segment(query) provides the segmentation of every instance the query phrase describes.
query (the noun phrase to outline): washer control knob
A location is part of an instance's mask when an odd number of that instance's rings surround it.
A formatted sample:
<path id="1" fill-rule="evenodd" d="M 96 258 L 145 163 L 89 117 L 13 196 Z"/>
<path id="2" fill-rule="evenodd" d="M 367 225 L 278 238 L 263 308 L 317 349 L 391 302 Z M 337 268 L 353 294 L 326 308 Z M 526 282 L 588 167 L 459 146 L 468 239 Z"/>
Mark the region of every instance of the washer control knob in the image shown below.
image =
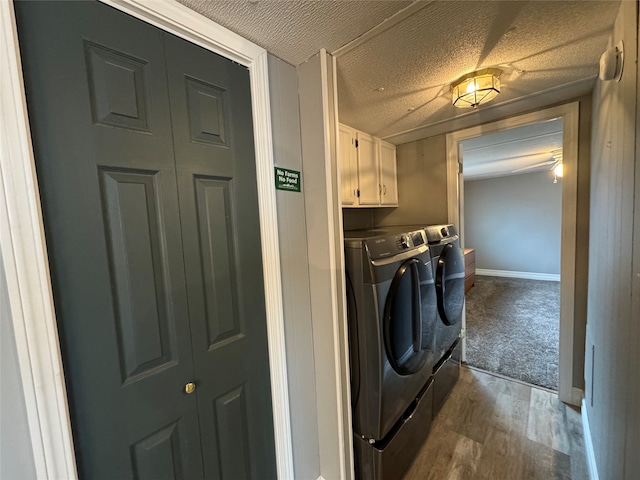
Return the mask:
<path id="1" fill-rule="evenodd" d="M 400 238 L 400 246 L 403 248 L 409 248 L 409 241 L 408 236 L 404 235 L 403 234 Z"/>

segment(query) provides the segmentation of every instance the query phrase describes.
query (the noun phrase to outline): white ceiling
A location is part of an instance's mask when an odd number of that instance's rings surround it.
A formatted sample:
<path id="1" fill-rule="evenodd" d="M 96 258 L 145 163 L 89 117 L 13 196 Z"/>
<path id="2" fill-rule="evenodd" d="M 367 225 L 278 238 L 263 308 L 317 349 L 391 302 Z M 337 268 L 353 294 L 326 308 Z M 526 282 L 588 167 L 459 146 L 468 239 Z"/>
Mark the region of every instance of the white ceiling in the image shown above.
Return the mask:
<path id="1" fill-rule="evenodd" d="M 465 140 L 461 142 L 465 181 L 509 175 L 530 173 L 553 169 L 562 159 L 562 141 L 563 137 L 562 118 L 550 120 L 510 129 Z"/>
<path id="2" fill-rule="evenodd" d="M 179 2 L 264 48 L 274 55 L 295 66 L 299 65 L 324 48 L 330 52 L 334 51 L 370 30 L 398 11 L 410 5 L 412 1 L 384 1 L 284 0 L 178 0 Z"/>
<path id="3" fill-rule="evenodd" d="M 479 115 L 482 110 L 493 109 L 546 91 L 563 88 L 566 100 L 584 93 L 584 83 L 588 81 L 589 92 L 598 73 L 599 57 L 606 47 L 618 7 L 618 2 L 574 1 L 436 1 L 416 4 L 422 6 L 415 13 L 354 49 L 338 57 L 338 85 L 340 118 L 343 122 L 377 136 L 384 137 L 447 121 L 459 115 Z M 451 103 L 450 84 L 462 75 L 485 67 L 497 67 L 503 70 L 501 92 L 496 99 L 476 111 L 454 107 Z"/>
<path id="4" fill-rule="evenodd" d="M 621 0 L 526 1 L 468 0 L 373 1 L 349 0 L 177 0 L 183 4 L 263 47 L 276 56 L 297 67 L 324 47 L 337 58 L 339 116 L 341 122 L 397 144 L 459 128 L 464 128 L 590 93 L 598 72 L 599 57 L 606 47 Z M 450 84 L 464 74 L 486 67 L 502 68 L 502 92 L 492 102 L 475 110 L 451 106 Z M 507 142 L 501 148 L 500 157 L 524 158 L 518 142 Z M 538 154 L 547 154 L 552 145 L 539 146 Z M 515 150 L 509 154 L 503 151 L 508 145 Z"/>
<path id="5" fill-rule="evenodd" d="M 619 5 L 619 0 L 603 1 L 582 0 L 566 1 L 463 1 L 441 0 L 433 1 L 289 0 L 178 0 L 183 4 L 263 47 L 296 67 L 323 48 L 337 55 L 338 73 L 339 115 L 342 122 L 374 135 L 385 137 L 444 122 L 461 115 L 480 115 L 480 110 L 491 109 L 550 90 L 562 90 L 562 97 L 571 98 L 589 91 L 597 74 L 599 58 L 606 46 Z M 502 92 L 492 103 L 475 111 L 462 110 L 452 106 L 448 92 L 450 83 L 463 74 L 489 66 L 502 67 Z"/>

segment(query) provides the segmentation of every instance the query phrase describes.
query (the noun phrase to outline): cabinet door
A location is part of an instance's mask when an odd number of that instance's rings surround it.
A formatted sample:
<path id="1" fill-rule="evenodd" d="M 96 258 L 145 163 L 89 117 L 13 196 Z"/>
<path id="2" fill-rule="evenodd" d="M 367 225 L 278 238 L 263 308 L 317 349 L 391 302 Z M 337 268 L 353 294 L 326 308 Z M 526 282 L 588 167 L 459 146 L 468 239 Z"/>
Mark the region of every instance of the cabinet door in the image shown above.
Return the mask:
<path id="1" fill-rule="evenodd" d="M 395 145 L 379 140 L 380 170 L 380 182 L 382 189 L 380 203 L 382 205 L 398 205 L 397 177 L 397 172 L 396 149 Z"/>
<path id="2" fill-rule="evenodd" d="M 360 205 L 379 205 L 380 201 L 380 194 L 381 186 L 379 181 L 378 154 L 374 137 L 362 132 L 357 132 L 358 168 L 358 180 L 360 192 L 359 201 Z"/>
<path id="3" fill-rule="evenodd" d="M 357 180 L 357 152 L 355 144 L 356 136 L 355 130 L 345 125 L 339 124 L 339 160 L 341 179 L 341 199 L 342 205 L 347 206 L 357 205 L 358 201 L 357 192 L 358 187 Z"/>

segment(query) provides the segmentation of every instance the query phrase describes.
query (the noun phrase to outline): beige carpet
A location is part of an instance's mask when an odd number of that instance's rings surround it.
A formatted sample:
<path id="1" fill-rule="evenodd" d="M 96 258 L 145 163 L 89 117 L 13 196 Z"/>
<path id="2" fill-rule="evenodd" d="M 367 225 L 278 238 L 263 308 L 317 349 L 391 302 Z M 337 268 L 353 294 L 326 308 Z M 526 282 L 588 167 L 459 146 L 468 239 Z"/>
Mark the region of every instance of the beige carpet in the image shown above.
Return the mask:
<path id="1" fill-rule="evenodd" d="M 473 366 L 532 384 L 557 390 L 558 373 L 560 282 L 481 276 L 477 276 L 475 285 L 467 294 L 466 300 L 467 338 L 467 362 Z"/>

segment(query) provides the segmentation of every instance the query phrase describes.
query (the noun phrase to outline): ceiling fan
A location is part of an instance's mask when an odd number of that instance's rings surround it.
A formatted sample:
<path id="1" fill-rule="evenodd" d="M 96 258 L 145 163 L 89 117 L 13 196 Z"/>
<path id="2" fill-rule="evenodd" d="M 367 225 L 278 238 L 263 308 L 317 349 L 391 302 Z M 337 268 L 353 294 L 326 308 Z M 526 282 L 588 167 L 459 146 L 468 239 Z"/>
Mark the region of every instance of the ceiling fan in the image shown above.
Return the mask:
<path id="1" fill-rule="evenodd" d="M 552 166 L 548 169 L 550 170 L 554 168 L 560 163 L 558 160 L 554 159 L 550 159 L 550 160 L 545 161 L 523 167 L 513 170 L 512 169 L 512 173 L 515 173 L 532 169 L 539 168 L 544 166 L 551 165 Z"/>
<path id="2" fill-rule="evenodd" d="M 561 149 L 557 149 L 552 151 L 551 152 L 551 159 L 516 169 L 511 171 L 513 173 L 517 173 L 519 172 L 551 165 L 549 170 L 553 170 L 557 167 L 562 164 L 563 154 Z"/>

